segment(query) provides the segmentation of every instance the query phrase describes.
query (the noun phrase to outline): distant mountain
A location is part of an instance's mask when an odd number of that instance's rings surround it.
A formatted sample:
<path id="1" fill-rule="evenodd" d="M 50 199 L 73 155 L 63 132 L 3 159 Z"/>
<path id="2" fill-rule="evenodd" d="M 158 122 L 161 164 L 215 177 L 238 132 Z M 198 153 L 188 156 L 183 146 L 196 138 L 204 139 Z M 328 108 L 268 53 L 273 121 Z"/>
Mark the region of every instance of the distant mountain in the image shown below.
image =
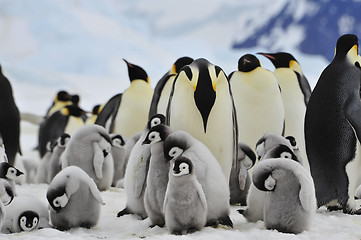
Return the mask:
<path id="1" fill-rule="evenodd" d="M 285 51 L 289 48 L 296 48 L 302 52 L 308 54 L 322 55 L 331 61 L 334 55 L 334 50 L 336 42 L 340 35 L 347 33 L 353 33 L 361 38 L 361 1 L 351 0 L 301 0 L 291 0 L 285 2 L 284 6 L 263 25 L 256 29 L 252 35 L 241 41 L 235 41 L 232 47 L 235 49 L 260 46 L 273 51 Z"/>

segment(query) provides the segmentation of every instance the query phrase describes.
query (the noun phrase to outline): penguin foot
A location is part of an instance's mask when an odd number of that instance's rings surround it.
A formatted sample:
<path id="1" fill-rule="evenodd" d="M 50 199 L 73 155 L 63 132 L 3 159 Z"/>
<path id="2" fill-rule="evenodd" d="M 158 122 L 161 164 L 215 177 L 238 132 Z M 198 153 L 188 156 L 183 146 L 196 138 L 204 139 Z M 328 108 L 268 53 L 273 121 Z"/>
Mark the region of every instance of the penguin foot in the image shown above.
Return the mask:
<path id="1" fill-rule="evenodd" d="M 165 224 L 164 223 L 162 224 L 153 224 L 148 227 L 153 228 L 155 227 L 158 226 L 161 228 L 163 228 Z"/>
<path id="2" fill-rule="evenodd" d="M 361 209 L 355 209 L 349 208 L 345 207 L 347 208 L 343 208 L 343 212 L 344 214 L 357 215 L 361 215 Z"/>
<path id="3" fill-rule="evenodd" d="M 327 206 L 327 210 L 330 211 L 338 211 L 344 209 L 342 207 L 338 206 Z"/>
<path id="4" fill-rule="evenodd" d="M 216 228 L 218 225 L 218 221 L 214 219 L 207 221 L 206 225 L 204 226 L 208 227 L 212 227 Z"/>
<path id="5" fill-rule="evenodd" d="M 127 208 L 124 208 L 122 211 L 118 212 L 117 217 L 123 216 L 124 215 L 131 214 Z"/>
<path id="6" fill-rule="evenodd" d="M 191 234 L 197 231 L 195 228 L 191 228 L 187 229 L 187 234 Z"/>
<path id="7" fill-rule="evenodd" d="M 228 215 L 223 217 L 222 217 L 218 219 L 218 223 L 222 225 L 224 225 L 228 227 L 233 228 L 233 223 Z"/>

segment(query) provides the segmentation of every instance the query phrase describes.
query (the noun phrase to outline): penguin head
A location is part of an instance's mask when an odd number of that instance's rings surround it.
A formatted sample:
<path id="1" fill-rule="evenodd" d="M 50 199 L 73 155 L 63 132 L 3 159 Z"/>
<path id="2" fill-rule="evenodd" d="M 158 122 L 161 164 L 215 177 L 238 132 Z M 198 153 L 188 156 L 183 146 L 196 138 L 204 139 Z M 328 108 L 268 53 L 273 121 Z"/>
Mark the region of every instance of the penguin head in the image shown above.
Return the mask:
<path id="1" fill-rule="evenodd" d="M 58 92 L 55 97 L 55 101 L 59 101 L 64 102 L 70 101 L 71 97 L 71 95 L 66 91 L 62 90 Z"/>
<path id="2" fill-rule="evenodd" d="M 279 158 L 283 158 L 293 160 L 297 162 L 299 162 L 298 158 L 297 157 L 294 153 L 294 151 L 287 146 L 282 144 L 280 144 L 273 147 L 269 150 L 268 150 L 264 156 L 264 159 Z"/>
<path id="3" fill-rule="evenodd" d="M 170 129 L 167 125 L 161 124 L 160 124 L 151 128 L 148 133 L 145 139 L 142 143 L 143 144 L 148 144 L 164 141 L 170 133 Z"/>
<path id="4" fill-rule="evenodd" d="M 67 186 L 63 185 L 56 188 L 50 189 L 48 189 L 47 195 L 47 199 L 51 207 L 58 213 L 66 206 L 69 200 L 69 198 L 67 195 L 66 191 L 66 187 Z"/>
<path id="5" fill-rule="evenodd" d="M 263 158 L 267 151 L 273 147 L 279 144 L 285 145 L 290 147 L 291 149 L 292 147 L 289 140 L 282 136 L 273 132 L 267 132 L 257 141 L 256 146 L 256 151 L 259 160 Z"/>
<path id="6" fill-rule="evenodd" d="M 190 147 L 190 146 L 186 139 L 185 133 L 181 131 L 176 131 L 171 134 L 165 139 L 164 146 L 164 155 L 167 161 L 169 161 L 178 157 L 187 149 Z"/>
<path id="7" fill-rule="evenodd" d="M 119 134 L 115 134 L 111 136 L 112 144 L 113 147 L 122 148 L 124 147 L 125 143 L 125 141 L 123 137 Z"/>
<path id="8" fill-rule="evenodd" d="M 100 113 L 101 109 L 101 105 L 99 104 L 98 104 L 94 106 L 92 110 L 91 114 L 96 115 L 98 115 Z"/>
<path id="9" fill-rule="evenodd" d="M 66 133 L 64 133 L 58 138 L 57 143 L 57 145 L 61 147 L 65 148 L 65 147 L 69 141 L 70 139 L 70 135 Z"/>
<path id="10" fill-rule="evenodd" d="M 238 143 L 238 155 L 237 160 L 241 162 L 246 169 L 249 169 L 253 167 L 256 162 L 256 155 L 252 149 L 247 145 L 242 143 Z"/>
<path id="11" fill-rule="evenodd" d="M 87 113 L 86 112 L 78 106 L 74 105 L 68 105 L 64 107 L 60 110 L 60 111 L 62 115 L 67 116 L 69 116 L 80 117 Z"/>
<path id="12" fill-rule="evenodd" d="M 26 211 L 22 213 L 21 213 L 18 219 L 18 224 L 21 230 L 27 232 L 31 231 L 35 228 L 36 228 L 39 222 L 39 216 L 36 212 L 32 211 Z"/>
<path id="13" fill-rule="evenodd" d="M 148 130 L 157 125 L 161 124 L 165 124 L 165 120 L 166 120 L 164 115 L 162 114 L 156 114 L 154 115 L 148 120 L 147 127 Z"/>
<path id="14" fill-rule="evenodd" d="M 71 101 L 73 105 L 79 105 L 80 99 L 79 95 L 75 94 L 76 95 L 72 95 L 70 98 L 70 102 Z"/>
<path id="15" fill-rule="evenodd" d="M 285 52 L 280 52 L 276 53 L 256 53 L 262 55 L 269 59 L 275 67 L 276 68 L 289 68 L 296 72 L 297 72 L 300 74 L 302 74 L 302 70 L 299 63 L 298 62 L 294 57 L 294 56 L 289 53 Z"/>
<path id="16" fill-rule="evenodd" d="M 356 35 L 352 34 L 345 34 L 340 37 L 337 41 L 334 60 L 338 59 L 342 60 L 346 58 L 351 64 L 354 64 L 358 59 L 358 39 Z"/>
<path id="17" fill-rule="evenodd" d="M 25 174 L 13 166 L 6 162 L 2 162 L 1 164 L 0 162 L 0 177 L 2 178 L 9 179 L 15 181 L 16 181 L 19 176 Z"/>
<path id="18" fill-rule="evenodd" d="M 178 177 L 186 175 L 192 174 L 193 170 L 193 166 L 192 162 L 188 158 L 181 156 L 174 161 L 174 162 L 172 170 L 173 175 Z"/>
<path id="19" fill-rule="evenodd" d="M 142 80 L 148 83 L 149 83 L 149 78 L 145 70 L 139 66 L 138 66 L 134 64 L 129 63 L 127 60 L 123 59 L 126 63 L 127 65 L 129 78 L 132 83 L 135 80 Z"/>
<path id="20" fill-rule="evenodd" d="M 257 68 L 257 67 L 261 67 L 261 65 L 259 59 L 255 56 L 251 54 L 246 54 L 239 59 L 238 64 L 238 71 L 245 72 L 250 72 Z"/>
<path id="21" fill-rule="evenodd" d="M 15 196 L 15 192 L 14 194 L 13 188 L 9 181 L 5 179 L 0 179 L 0 198 L 2 202 L 5 206 L 10 204 L 14 198 Z"/>
<path id="22" fill-rule="evenodd" d="M 194 60 L 195 59 L 186 56 L 184 57 L 182 57 L 176 60 L 176 62 L 174 63 L 170 72 L 170 74 L 175 74 L 179 73 L 180 70 L 185 66 L 191 64 Z"/>

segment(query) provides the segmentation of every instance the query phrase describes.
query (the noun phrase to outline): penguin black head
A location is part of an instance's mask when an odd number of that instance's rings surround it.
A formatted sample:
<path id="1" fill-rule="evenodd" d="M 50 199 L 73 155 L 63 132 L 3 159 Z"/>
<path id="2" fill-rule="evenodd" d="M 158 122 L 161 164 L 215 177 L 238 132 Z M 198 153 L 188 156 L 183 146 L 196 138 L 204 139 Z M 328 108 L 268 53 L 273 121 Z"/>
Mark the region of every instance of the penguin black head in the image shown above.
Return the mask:
<path id="1" fill-rule="evenodd" d="M 0 178 L 8 179 L 13 180 L 15 181 L 20 175 L 25 174 L 13 166 L 6 162 L 2 162 L 1 164 L 0 162 Z"/>
<path id="2" fill-rule="evenodd" d="M 242 72 L 250 72 L 257 68 L 261 66 L 259 59 L 255 56 L 251 54 L 246 54 L 239 59 L 238 64 L 238 70 Z"/>
<path id="3" fill-rule="evenodd" d="M 149 144 L 153 142 L 157 142 L 164 141 L 166 138 L 170 133 L 170 129 L 167 125 L 161 124 L 160 124 L 151 128 L 148 133 L 145 139 L 142 143 L 143 144 Z"/>
<path id="4" fill-rule="evenodd" d="M 139 66 L 130 63 L 124 59 L 122 59 L 126 62 L 128 70 L 128 74 L 131 82 L 134 80 L 145 80 L 143 81 L 149 82 L 149 78 L 147 74 L 144 69 Z"/>
<path id="5" fill-rule="evenodd" d="M 79 95 L 72 95 L 70 99 L 73 105 L 78 105 L 80 101 L 80 99 Z"/>
<path id="6" fill-rule="evenodd" d="M 165 124 L 165 122 L 166 120 L 164 115 L 162 114 L 156 114 L 154 115 L 148 120 L 147 127 L 148 130 L 157 125 L 161 124 Z"/>
<path id="7" fill-rule="evenodd" d="M 174 176 L 181 176 L 191 174 L 193 171 L 193 165 L 190 159 L 189 159 L 185 157 L 181 156 L 177 158 L 174 163 L 173 166 L 172 172 Z"/>
<path id="8" fill-rule="evenodd" d="M 172 134 L 167 137 L 164 143 L 164 155 L 166 160 L 169 161 L 181 155 L 185 150 L 189 148 L 189 144 L 187 142 L 184 138 L 178 136 L 178 134 Z"/>
<path id="9" fill-rule="evenodd" d="M 117 134 L 112 136 L 111 135 L 112 145 L 118 147 L 123 147 L 125 145 L 125 141 L 124 139 L 120 134 Z"/>
<path id="10" fill-rule="evenodd" d="M 28 232 L 32 230 L 38 225 L 39 221 L 39 216 L 36 212 L 32 211 L 26 211 L 22 213 L 21 213 L 18 219 L 18 224 L 20 228 L 23 232 L 24 231 Z"/>
<path id="11" fill-rule="evenodd" d="M 100 109 L 100 104 L 96 105 L 95 105 L 92 110 L 92 114 L 94 115 L 98 115 L 100 113 L 101 107 Z"/>
<path id="12" fill-rule="evenodd" d="M 238 146 L 238 154 L 242 153 L 243 152 L 245 156 L 240 157 L 243 159 L 244 159 L 246 155 L 251 161 L 252 162 L 244 164 L 247 168 L 248 169 L 249 169 L 254 166 L 254 165 L 256 162 L 256 155 L 252 149 L 247 145 L 242 143 L 239 143 Z"/>
<path id="13" fill-rule="evenodd" d="M 65 147 L 70 138 L 70 135 L 66 133 L 63 133 L 58 139 L 57 144 L 62 147 Z"/>
<path id="14" fill-rule="evenodd" d="M 293 160 L 297 162 L 299 162 L 298 158 L 297 157 L 294 153 L 292 149 L 291 149 L 287 146 L 282 144 L 278 144 L 270 149 L 271 150 L 268 150 L 265 156 L 265 158 L 284 158 Z"/>
<path id="15" fill-rule="evenodd" d="M 352 48 L 356 48 L 354 50 L 357 57 L 358 51 L 358 39 L 356 35 L 352 34 L 346 34 L 342 36 L 337 40 L 337 41 L 334 60 L 335 59 L 344 59 L 348 53 Z"/>
<path id="16" fill-rule="evenodd" d="M 276 53 L 256 53 L 262 55 L 269 59 L 275 67 L 276 68 L 289 68 L 290 66 L 291 61 L 298 61 L 289 53 L 283 52 L 280 52 Z"/>
<path id="17" fill-rule="evenodd" d="M 58 92 L 56 96 L 56 100 L 58 101 L 62 101 L 65 102 L 70 101 L 71 97 L 69 93 L 63 90 L 62 90 Z"/>
<path id="18" fill-rule="evenodd" d="M 82 109 L 79 107 L 75 105 L 68 105 L 64 107 L 60 110 L 63 115 L 68 116 L 80 117 L 84 115 L 85 114 L 87 113 Z"/>
<path id="19" fill-rule="evenodd" d="M 182 57 L 178 59 L 177 59 L 172 68 L 172 73 L 175 74 L 179 73 L 180 70 L 185 66 L 190 64 L 195 60 L 192 58 L 188 57 L 184 56 L 186 57 Z"/>
<path id="20" fill-rule="evenodd" d="M 62 186 L 54 189 L 49 189 L 47 193 L 47 199 L 51 207 L 58 213 L 65 207 L 68 202 L 68 198 L 66 194 L 65 187 L 66 186 Z"/>
<path id="21" fill-rule="evenodd" d="M 297 143 L 296 139 L 292 136 L 287 136 L 285 137 L 288 141 L 289 140 L 290 143 L 292 147 L 295 147 L 293 148 L 297 147 Z"/>

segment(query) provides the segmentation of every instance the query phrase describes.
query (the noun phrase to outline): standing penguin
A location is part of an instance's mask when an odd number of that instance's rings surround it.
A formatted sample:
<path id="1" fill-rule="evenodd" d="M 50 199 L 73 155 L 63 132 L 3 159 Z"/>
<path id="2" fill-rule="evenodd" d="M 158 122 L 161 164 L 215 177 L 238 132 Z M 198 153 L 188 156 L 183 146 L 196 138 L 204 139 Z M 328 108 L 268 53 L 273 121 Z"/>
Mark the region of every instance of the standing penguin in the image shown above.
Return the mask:
<path id="1" fill-rule="evenodd" d="M 151 222 L 152 226 L 159 225 L 157 226 L 163 227 L 165 223 L 163 211 L 163 206 L 165 194 L 167 187 L 169 170 L 170 166 L 164 155 L 164 141 L 171 132 L 171 128 L 163 124 L 159 124 L 151 128 L 142 144 L 150 144 L 151 148 L 151 156 L 150 160 L 148 173 L 147 178 L 147 186 L 145 190 L 144 203 L 147 214 Z"/>
<path id="2" fill-rule="evenodd" d="M 315 184 L 317 203 L 318 207 L 326 205 L 332 208 L 341 206 L 345 213 L 354 213 L 361 214 L 361 211 L 356 209 L 354 197 L 354 192 L 356 188 L 360 183 L 361 162 L 361 157 L 356 155 L 357 144 L 359 147 L 361 136 L 361 120 L 360 85 L 361 74 L 360 65 L 357 61 L 358 57 L 358 37 L 349 33 L 340 37 L 337 41 L 335 55 L 332 61 L 323 71 L 312 93 L 307 107 L 305 121 L 305 131 L 306 149 L 312 176 Z"/>
<path id="3" fill-rule="evenodd" d="M 131 83 L 130 87 L 121 94 L 118 94 L 112 97 L 105 105 L 98 117 L 95 123 L 105 127 L 111 133 L 116 133 L 120 134 L 126 138 L 130 138 L 134 134 L 142 130 L 147 123 L 148 115 L 151 101 L 153 94 L 153 90 L 151 87 L 148 76 L 144 69 L 139 66 L 130 63 L 125 60 L 128 68 L 128 72 Z M 106 126 L 108 121 L 110 121 L 110 125 L 108 129 Z"/>
<path id="4" fill-rule="evenodd" d="M 284 126 L 284 109 L 277 80 L 273 73 L 261 67 L 260 62 L 256 56 L 250 54 L 246 54 L 239 59 L 238 64 L 238 70 L 230 74 L 229 79 L 233 94 L 237 116 L 239 138 L 238 141 L 246 144 L 254 149 L 259 138 L 266 132 L 272 131 L 278 134 L 282 134 Z"/>
<path id="5" fill-rule="evenodd" d="M 275 67 L 274 73 L 278 81 L 278 83 L 281 89 L 281 94 L 285 112 L 285 130 L 284 134 L 293 136 L 297 140 L 301 153 L 304 167 L 309 171 L 309 165 L 307 159 L 304 136 L 304 121 L 307 105 L 312 92 L 308 81 L 303 73 L 300 65 L 297 61 L 291 54 L 283 52 L 278 53 L 259 53 L 271 60 L 271 61 Z"/>
<path id="6" fill-rule="evenodd" d="M 185 131 L 177 130 L 168 135 L 164 143 L 164 155 L 168 161 L 173 160 L 180 156 L 190 158 L 196 170 L 195 174 L 205 193 L 208 207 L 207 218 L 207 226 L 216 226 L 220 224 L 231 227 L 233 227 L 233 224 L 229 216 L 230 212 L 230 199 L 229 180 L 225 177 L 217 160 L 207 146 Z M 243 179 L 240 179 L 240 185 L 245 186 L 246 176 L 243 176 Z"/>
<path id="7" fill-rule="evenodd" d="M 208 147 L 221 166 L 224 175 L 228 181 L 229 179 L 233 161 L 236 162 L 237 156 L 237 146 L 238 142 L 236 113 L 234 107 L 232 94 L 227 77 L 222 69 L 218 66 L 212 64 L 205 59 L 197 59 L 190 64 L 182 68 L 175 78 L 170 96 L 167 113 L 167 125 L 171 126 L 173 130 L 183 130 L 192 134 L 192 136 L 201 141 Z"/>
<path id="8" fill-rule="evenodd" d="M 201 185 L 194 174 L 195 170 L 191 160 L 185 157 L 181 156 L 174 161 L 172 169 L 169 175 L 169 180 L 166 192 L 163 211 L 165 216 L 166 227 L 170 233 L 178 235 L 195 232 L 199 230 L 205 226 L 207 217 L 207 204 L 206 197 Z"/>
<path id="9" fill-rule="evenodd" d="M 267 192 L 264 207 L 264 220 L 265 224 L 268 229 L 275 229 L 281 232 L 296 234 L 309 229 L 314 215 L 316 211 L 316 202 L 314 184 L 311 176 L 299 163 L 282 158 L 280 159 L 274 159 L 259 162 L 254 169 L 252 179 L 254 184 L 259 190 Z"/>
<path id="10" fill-rule="evenodd" d="M 144 202 L 144 198 L 145 190 L 147 185 L 147 181 L 146 181 L 149 168 L 150 154 L 150 145 L 147 144 L 143 145 L 142 144 L 151 128 L 157 125 L 165 123 L 165 116 L 161 114 L 157 114 L 150 118 L 146 127 L 142 133 L 139 139 L 135 144 L 131 151 L 125 173 L 124 180 L 124 187 L 126 192 L 127 198 L 126 207 L 117 214 L 117 218 L 118 217 L 128 214 L 135 214 L 139 216 L 143 219 L 147 217 L 147 213 L 145 209 Z"/>
<path id="11" fill-rule="evenodd" d="M 13 166 L 15 162 L 15 157 L 17 153 L 21 154 L 20 145 L 20 115 L 13 96 L 13 91 L 10 83 L 8 79 L 4 75 L 2 71 L 2 67 L 0 66 L 0 119 L 0 135 L 3 140 L 5 146 L 5 150 L 7 155 L 8 161 Z"/>
<path id="12" fill-rule="evenodd" d="M 48 209 L 47 205 L 37 198 L 30 196 L 16 196 L 13 201 L 9 205 L 5 206 L 6 217 L 3 225 L 0 232 L 7 233 L 15 233 L 23 231 L 27 232 L 36 229 L 46 228 L 51 227 L 49 220 L 49 216 Z"/>
<path id="13" fill-rule="evenodd" d="M 111 153 L 111 140 L 109 135 L 105 129 L 98 125 L 85 125 L 77 130 L 70 139 L 62 155 L 61 156 L 62 168 L 73 165 L 81 168 L 93 179 L 100 191 L 107 190 L 111 185 L 114 173 L 114 165 Z"/>
<path id="14" fill-rule="evenodd" d="M 59 90 L 61 91 L 58 91 L 52 103 L 52 104 L 48 109 L 46 113 L 45 117 L 49 117 L 50 116 L 55 112 L 59 110 L 68 105 L 72 105 L 71 96 L 67 91 L 63 90 Z"/>
<path id="15" fill-rule="evenodd" d="M 233 167 L 231 172 L 229 184 L 230 190 L 230 205 L 240 204 L 244 207 L 246 205 L 247 197 L 251 182 L 251 180 L 248 171 L 250 169 L 253 167 L 256 161 L 256 156 L 250 147 L 242 143 L 238 143 L 238 156 L 237 161 L 239 162 L 237 167 Z"/>
<path id="16" fill-rule="evenodd" d="M 47 199 L 50 205 L 50 216 L 52 224 L 55 228 L 62 230 L 67 230 L 71 228 L 80 227 L 90 228 L 96 225 L 100 216 L 101 204 L 104 204 L 99 191 L 94 181 L 89 176 L 89 175 L 80 168 L 76 166 L 68 166 L 56 175 L 47 190 Z"/>
<path id="17" fill-rule="evenodd" d="M 74 105 L 68 105 L 59 110 L 52 114 L 49 118 L 45 119 L 43 124 L 40 126 L 38 138 L 39 147 L 39 151 L 40 157 L 43 157 L 46 152 L 46 145 L 49 141 L 58 139 L 62 133 L 66 133 L 72 135 L 77 129 L 85 124 L 83 117 L 86 112 L 79 107 Z"/>
<path id="18" fill-rule="evenodd" d="M 126 142 L 123 137 L 119 134 L 110 134 L 110 135 L 112 142 L 111 153 L 113 158 L 114 166 L 114 174 L 112 182 L 112 186 L 116 186 L 116 184 L 119 180 L 124 178 L 125 171 L 127 162 L 126 155 L 127 155 L 126 148 Z"/>
<path id="19" fill-rule="evenodd" d="M 149 113 L 149 117 L 153 116 L 153 115 L 158 113 L 166 115 L 166 111 L 168 104 L 170 94 L 174 80 L 176 76 L 176 74 L 178 74 L 182 67 L 192 63 L 193 59 L 189 57 L 182 57 L 178 59 L 177 59 L 170 70 L 159 80 L 154 90 L 154 94 L 152 100 Z"/>
<path id="20" fill-rule="evenodd" d="M 47 178 L 46 183 L 50 184 L 50 183 L 57 173 L 61 171 L 61 163 L 60 158 L 66 147 L 66 146 L 70 139 L 70 135 L 66 133 L 63 133 L 57 140 L 53 148 L 52 153 L 49 159 L 49 163 L 47 166 Z"/>

